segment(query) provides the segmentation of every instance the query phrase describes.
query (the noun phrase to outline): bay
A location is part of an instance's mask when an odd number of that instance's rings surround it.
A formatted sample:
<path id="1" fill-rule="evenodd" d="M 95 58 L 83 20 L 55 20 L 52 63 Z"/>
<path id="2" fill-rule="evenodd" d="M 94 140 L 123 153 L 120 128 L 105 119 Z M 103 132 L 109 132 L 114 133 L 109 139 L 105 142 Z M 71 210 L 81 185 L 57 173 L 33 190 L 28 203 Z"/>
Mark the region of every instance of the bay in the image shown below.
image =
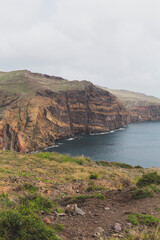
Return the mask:
<path id="1" fill-rule="evenodd" d="M 73 156 L 83 155 L 89 157 L 93 160 L 100 161 L 107 161 L 112 162 L 112 161 L 131 164 L 133 166 L 140 165 L 143 167 L 148 168 L 153 166 L 156 167 L 160 167 L 160 122 L 144 122 L 142 123 L 138 123 L 130 124 L 128 127 L 106 133 L 93 135 L 87 135 L 56 142 L 55 147 L 48 148 L 47 151 L 55 151 L 61 153 L 69 154 Z"/>

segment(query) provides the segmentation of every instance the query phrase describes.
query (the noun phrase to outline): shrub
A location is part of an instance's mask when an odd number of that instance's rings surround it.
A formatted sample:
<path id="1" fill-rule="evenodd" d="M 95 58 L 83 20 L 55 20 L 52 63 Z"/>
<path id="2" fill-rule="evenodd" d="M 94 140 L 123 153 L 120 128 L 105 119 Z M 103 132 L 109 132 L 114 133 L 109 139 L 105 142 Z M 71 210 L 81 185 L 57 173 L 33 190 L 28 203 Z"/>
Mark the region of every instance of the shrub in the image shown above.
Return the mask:
<path id="1" fill-rule="evenodd" d="M 130 165 L 125 163 L 113 162 L 112 163 L 113 165 L 118 166 L 122 168 L 131 169 L 135 168 L 134 167 Z"/>
<path id="2" fill-rule="evenodd" d="M 57 240 L 59 239 L 55 234 L 54 230 L 46 226 L 39 217 L 33 214 L 25 215 L 24 215 L 20 212 L 16 210 L 11 209 L 4 212 L 0 212 L 0 237 L 4 240 L 14 240 L 12 239 L 21 240 Z"/>
<path id="3" fill-rule="evenodd" d="M 159 185 L 160 183 L 160 175 L 157 174 L 157 172 L 150 172 L 152 173 L 145 174 L 138 180 L 137 185 L 137 186 L 142 187 L 147 186 L 153 184 Z"/>
<path id="4" fill-rule="evenodd" d="M 151 190 L 145 189 L 136 189 L 132 191 L 131 196 L 133 199 L 143 199 L 149 197 L 153 197 L 153 192 Z"/>
<path id="5" fill-rule="evenodd" d="M 40 195 L 31 194 L 31 195 L 26 196 L 25 198 L 21 197 L 20 198 L 20 199 L 22 206 L 25 206 L 32 209 L 33 211 L 40 212 L 38 211 L 42 210 L 47 213 L 49 212 L 49 211 L 53 206 L 53 202 L 50 200 Z"/>
<path id="6" fill-rule="evenodd" d="M 30 184 L 26 183 L 25 183 L 23 187 L 25 191 L 26 190 L 27 190 L 32 193 L 33 193 L 39 190 L 38 189 L 38 188 Z"/>
<path id="7" fill-rule="evenodd" d="M 98 180 L 98 174 L 91 174 L 89 178 L 92 179 L 96 180 L 97 178 Z"/>
<path id="8" fill-rule="evenodd" d="M 6 207 L 10 207 L 14 204 L 13 203 L 10 199 L 7 193 L 4 193 L 0 195 L 0 203 L 3 208 Z"/>
<path id="9" fill-rule="evenodd" d="M 137 225 L 141 224 L 149 226 L 151 226 L 155 224 L 158 225 L 160 222 L 160 220 L 157 218 L 153 216 L 149 215 L 140 214 L 136 213 L 131 213 L 128 217 L 129 223 L 130 221 L 133 225 Z"/>
<path id="10" fill-rule="evenodd" d="M 88 184 L 88 186 L 86 190 L 89 192 L 94 191 L 106 190 L 105 189 L 104 187 L 96 186 L 95 182 L 94 181 L 90 181 Z"/>

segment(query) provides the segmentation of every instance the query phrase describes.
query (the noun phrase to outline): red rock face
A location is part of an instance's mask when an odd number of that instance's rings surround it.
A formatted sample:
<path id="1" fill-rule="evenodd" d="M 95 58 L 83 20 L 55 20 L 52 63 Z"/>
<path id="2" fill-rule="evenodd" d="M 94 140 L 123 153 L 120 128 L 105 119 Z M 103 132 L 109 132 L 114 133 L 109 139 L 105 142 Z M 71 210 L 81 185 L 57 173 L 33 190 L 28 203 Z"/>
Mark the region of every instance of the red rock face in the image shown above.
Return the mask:
<path id="1" fill-rule="evenodd" d="M 46 91 L 42 94 L 38 93 L 30 99 L 24 99 L 18 100 L 11 104 L 5 111 L 5 118 L 0 121 L 2 127 L 3 125 L 3 132 L 1 129 L 0 142 L 0 148 L 10 149 L 22 152 L 28 152 L 45 148 L 53 144 L 55 140 L 64 139 L 72 136 L 100 132 L 105 132 L 125 126 L 129 120 L 128 114 L 124 107 L 118 102 L 116 97 L 106 91 L 101 90 L 90 84 L 84 90 L 76 91 L 62 91 L 60 92 Z"/>
<path id="2" fill-rule="evenodd" d="M 154 104 L 143 106 L 139 105 L 128 109 L 113 95 L 107 91 L 96 87 L 91 83 L 84 81 L 80 82 L 76 81 L 70 82 L 64 79 L 38 74 L 34 74 L 27 71 L 21 71 L 23 72 L 10 73 L 10 80 L 15 88 L 14 92 L 9 92 L 3 87 L 8 85 L 8 81 L 3 84 L 0 83 L 0 149 L 8 149 L 23 152 L 28 152 L 43 149 L 49 146 L 53 145 L 54 141 L 80 135 L 102 132 L 106 132 L 112 130 L 125 126 L 131 122 L 153 120 L 160 120 L 160 105 Z M 19 92 L 19 83 L 23 89 L 23 90 Z"/>
<path id="3" fill-rule="evenodd" d="M 160 120 L 160 105 L 152 105 L 148 106 L 139 106 L 135 107 L 131 110 L 129 112 L 131 119 L 132 122 L 136 122 L 149 121 L 156 121 Z"/>

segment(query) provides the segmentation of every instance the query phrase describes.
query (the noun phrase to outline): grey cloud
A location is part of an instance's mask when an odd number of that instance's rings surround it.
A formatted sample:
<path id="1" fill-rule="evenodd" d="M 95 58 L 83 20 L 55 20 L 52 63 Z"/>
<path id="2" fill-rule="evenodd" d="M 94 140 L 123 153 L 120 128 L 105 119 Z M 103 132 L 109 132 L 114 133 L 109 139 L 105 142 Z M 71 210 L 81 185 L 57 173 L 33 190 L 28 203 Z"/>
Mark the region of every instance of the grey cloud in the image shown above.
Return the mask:
<path id="1" fill-rule="evenodd" d="M 160 97 L 160 70 L 159 66 L 160 58 L 160 32 L 159 27 L 160 17 L 159 13 L 160 3 L 158 0 L 120 0 L 26 0 L 0 0 L 0 27 L 1 31 L 0 42 L 0 70 L 7 71 L 18 69 L 28 69 L 35 72 L 39 72 L 62 76 L 70 80 L 75 79 L 79 80 L 84 79 L 89 80 L 96 84 L 112 88 L 128 89 L 153 95 Z"/>

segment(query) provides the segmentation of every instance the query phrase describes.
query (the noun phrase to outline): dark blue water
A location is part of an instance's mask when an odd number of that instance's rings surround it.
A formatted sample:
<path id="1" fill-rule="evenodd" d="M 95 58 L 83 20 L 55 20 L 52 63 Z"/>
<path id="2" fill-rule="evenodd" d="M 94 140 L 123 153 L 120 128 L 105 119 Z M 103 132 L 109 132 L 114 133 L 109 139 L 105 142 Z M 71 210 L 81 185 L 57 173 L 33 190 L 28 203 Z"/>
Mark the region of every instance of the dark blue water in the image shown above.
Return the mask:
<path id="1" fill-rule="evenodd" d="M 58 147 L 51 148 L 46 151 L 54 151 L 62 153 L 68 153 L 74 156 L 80 155 L 84 155 L 90 157 L 91 159 L 99 161 L 100 160 L 121 162 L 130 164 L 134 166 L 136 165 L 140 165 L 143 167 L 160 167 L 160 122 L 146 122 L 142 123 L 137 123 L 129 125 L 127 128 L 122 129 L 102 135 L 89 135 L 74 139 L 75 140 L 68 140 L 57 142 L 56 144 Z"/>

